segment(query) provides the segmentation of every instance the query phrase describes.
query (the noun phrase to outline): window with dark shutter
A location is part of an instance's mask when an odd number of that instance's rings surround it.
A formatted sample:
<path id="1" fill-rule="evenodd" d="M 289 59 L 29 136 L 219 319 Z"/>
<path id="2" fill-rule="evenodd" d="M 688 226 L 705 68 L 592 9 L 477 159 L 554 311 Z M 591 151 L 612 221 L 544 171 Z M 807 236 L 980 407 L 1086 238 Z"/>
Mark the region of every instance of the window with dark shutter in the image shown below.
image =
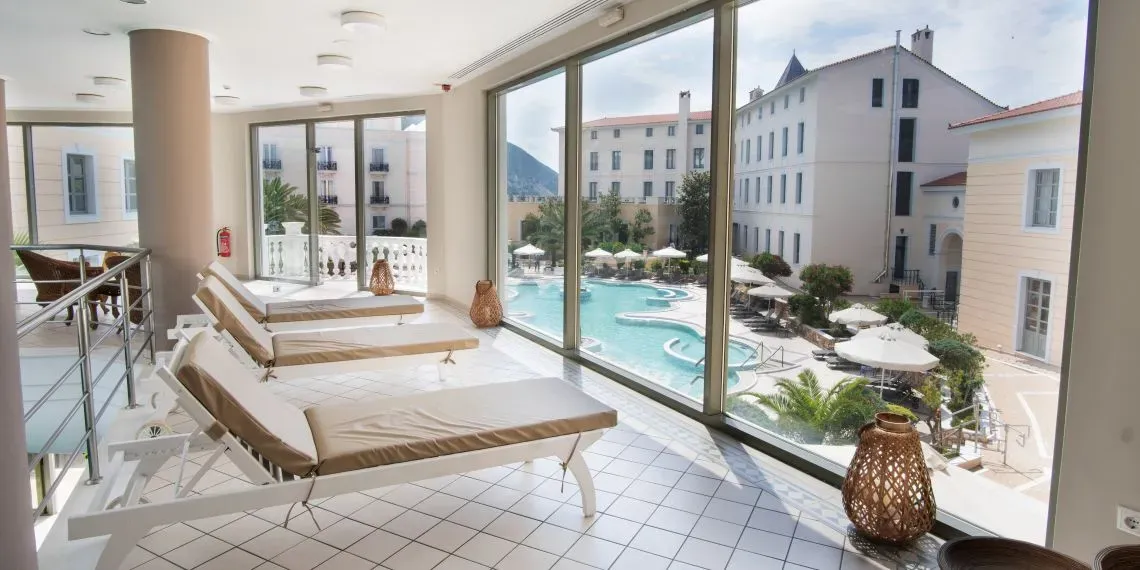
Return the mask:
<path id="1" fill-rule="evenodd" d="M 914 162 L 915 156 L 915 140 L 916 119 L 912 118 L 905 118 L 900 119 L 899 128 L 898 162 Z"/>
<path id="2" fill-rule="evenodd" d="M 883 105 L 884 82 L 883 78 L 873 78 L 872 81 L 871 104 L 872 107 L 882 107 Z"/>
<path id="3" fill-rule="evenodd" d="M 902 108 L 918 108 L 919 100 L 919 79 L 903 79 Z"/>
<path id="4" fill-rule="evenodd" d="M 912 190 L 913 172 L 898 171 L 896 175 L 895 202 L 895 216 L 911 216 Z"/>

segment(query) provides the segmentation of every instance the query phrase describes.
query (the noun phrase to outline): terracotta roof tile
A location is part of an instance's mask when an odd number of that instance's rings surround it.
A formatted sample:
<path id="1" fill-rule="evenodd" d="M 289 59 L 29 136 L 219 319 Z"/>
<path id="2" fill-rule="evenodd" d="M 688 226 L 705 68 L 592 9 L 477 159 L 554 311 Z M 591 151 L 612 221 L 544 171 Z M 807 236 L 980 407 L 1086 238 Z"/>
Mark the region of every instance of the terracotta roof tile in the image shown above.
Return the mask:
<path id="1" fill-rule="evenodd" d="M 630 116 L 605 117 L 595 120 L 583 123 L 583 128 L 611 127 L 646 124 L 674 123 L 679 120 L 679 113 L 672 113 L 670 114 L 638 115 Z M 689 121 L 707 121 L 711 120 L 711 111 L 697 111 L 689 113 Z"/>
<path id="2" fill-rule="evenodd" d="M 987 115 L 951 125 L 951 129 L 992 122 L 1070 107 L 1082 105 L 1083 91 L 1072 93 L 1023 106 Z"/>
<path id="3" fill-rule="evenodd" d="M 967 171 L 962 171 L 922 184 L 922 187 L 942 187 L 965 186 L 967 182 Z"/>

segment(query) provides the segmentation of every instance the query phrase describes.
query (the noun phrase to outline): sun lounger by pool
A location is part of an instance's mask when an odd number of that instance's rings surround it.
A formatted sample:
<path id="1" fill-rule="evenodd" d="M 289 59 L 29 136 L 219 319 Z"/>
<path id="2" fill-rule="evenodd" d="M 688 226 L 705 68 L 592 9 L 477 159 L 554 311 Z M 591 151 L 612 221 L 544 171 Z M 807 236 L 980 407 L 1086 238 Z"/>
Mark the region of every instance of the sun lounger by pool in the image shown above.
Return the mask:
<path id="1" fill-rule="evenodd" d="M 424 313 L 424 304 L 413 297 L 404 295 L 371 296 L 334 299 L 265 302 L 248 290 L 231 272 L 215 260 L 202 270 L 201 278 L 213 276 L 221 282 L 257 322 L 270 323 L 356 318 L 391 318 L 402 322 L 405 317 Z"/>
<path id="2" fill-rule="evenodd" d="M 539 379 L 486 385 L 299 410 L 262 384 L 208 333 L 179 342 L 168 365 L 157 374 L 174 392 L 178 403 L 198 426 L 192 433 L 108 445 L 112 463 L 88 513 L 68 518 L 69 540 L 110 535 L 95 570 L 116 570 L 140 538 L 155 526 L 277 506 L 308 502 L 315 499 L 553 456 L 576 478 L 586 518 L 595 513 L 595 490 L 581 453 L 617 423 L 617 412 L 559 379 Z M 227 493 L 190 497 L 190 493 L 222 455 L 228 457 L 254 487 Z M 167 488 L 177 489 L 165 500 L 152 493 L 144 505 L 139 500 L 151 477 L 170 459 L 180 461 L 189 479 Z M 185 460 L 186 453 L 210 452 L 200 465 Z"/>
<path id="3" fill-rule="evenodd" d="M 445 352 L 478 348 L 478 339 L 457 326 L 441 323 L 410 324 L 401 326 L 378 326 L 306 331 L 273 332 L 255 321 L 221 283 L 214 276 L 208 276 L 200 283 L 193 299 L 219 330 L 224 330 L 258 365 L 280 371 L 282 367 L 334 363 L 400 356 Z"/>

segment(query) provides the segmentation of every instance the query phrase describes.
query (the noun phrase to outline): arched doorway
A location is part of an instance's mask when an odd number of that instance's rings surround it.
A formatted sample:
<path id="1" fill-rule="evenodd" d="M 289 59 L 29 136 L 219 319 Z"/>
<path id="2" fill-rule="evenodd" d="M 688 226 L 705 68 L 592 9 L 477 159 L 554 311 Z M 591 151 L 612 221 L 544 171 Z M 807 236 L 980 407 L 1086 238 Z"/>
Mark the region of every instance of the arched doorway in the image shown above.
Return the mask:
<path id="1" fill-rule="evenodd" d="M 961 235 L 957 233 L 948 233 L 942 240 L 940 265 L 946 301 L 956 302 L 958 298 L 961 272 L 963 241 Z"/>

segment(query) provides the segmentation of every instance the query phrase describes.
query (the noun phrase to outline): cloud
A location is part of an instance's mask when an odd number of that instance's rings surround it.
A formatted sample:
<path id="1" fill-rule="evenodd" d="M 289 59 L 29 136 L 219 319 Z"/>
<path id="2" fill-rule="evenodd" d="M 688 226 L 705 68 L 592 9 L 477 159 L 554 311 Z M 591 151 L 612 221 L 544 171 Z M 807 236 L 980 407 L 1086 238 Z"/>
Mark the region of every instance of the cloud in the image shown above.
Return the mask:
<path id="1" fill-rule="evenodd" d="M 794 51 L 808 70 L 893 44 L 896 30 L 901 30 L 903 47 L 910 47 L 909 33 L 928 24 L 935 31 L 934 64 L 1000 105 L 1018 106 L 1081 89 L 1082 84 L 1087 13 L 1087 3 L 1081 0 L 1020 0 L 1013 2 L 978 0 L 760 0 L 738 9 L 736 101 L 746 101 L 748 91 L 755 87 L 771 90 Z M 713 23 L 710 17 L 609 54 L 583 66 L 583 116 L 586 121 L 606 116 L 676 112 L 678 91 L 691 90 L 694 111 L 711 107 Z M 507 138 L 552 167 L 557 167 L 558 136 L 549 129 L 563 124 L 563 83 L 559 76 L 520 89 L 507 96 Z"/>

